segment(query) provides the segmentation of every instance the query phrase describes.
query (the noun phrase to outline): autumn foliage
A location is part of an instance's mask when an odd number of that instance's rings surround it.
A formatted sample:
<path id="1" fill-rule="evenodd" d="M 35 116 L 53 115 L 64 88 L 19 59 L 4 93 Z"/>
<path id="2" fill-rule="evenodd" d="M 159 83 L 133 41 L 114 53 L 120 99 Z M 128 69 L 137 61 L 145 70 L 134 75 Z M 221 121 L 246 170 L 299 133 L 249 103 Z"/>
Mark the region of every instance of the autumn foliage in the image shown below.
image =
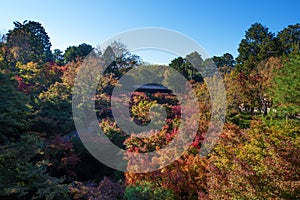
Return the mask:
<path id="1" fill-rule="evenodd" d="M 182 105 L 175 93 L 133 91 L 128 101 L 114 96 L 112 91 L 121 83 L 120 79 L 133 68 L 140 73 L 131 79 L 135 80 L 143 80 L 150 70 L 160 70 L 159 66 L 146 64 L 137 56 L 130 53 L 122 43 L 114 42 L 105 49 L 98 49 L 86 44 L 69 47 L 65 53 L 57 49 L 52 53 L 50 40 L 44 28 L 38 22 L 26 21 L 23 23 L 15 22 L 15 27 L 6 34 L 7 40 L 0 40 L 0 199 L 124 199 L 129 200 L 146 199 L 300 199 L 300 100 L 299 85 L 300 81 L 299 24 L 291 25 L 281 31 L 276 35 L 259 23 L 253 24 L 247 31 L 238 48 L 239 55 L 235 60 L 229 52 L 212 58 L 216 65 L 216 74 L 204 78 L 192 65 L 188 60 L 199 53 L 193 52 L 185 57 L 177 57 L 168 65 L 183 75 L 192 88 L 197 100 L 194 104 Z M 126 152 L 123 159 L 127 161 L 127 172 L 121 172 L 110 168 L 101 163 L 89 153 L 81 141 L 75 127 L 72 112 L 72 99 L 74 80 L 84 61 L 84 57 L 90 52 L 106 60 L 108 67 L 100 78 L 93 98 L 95 115 L 103 132 L 111 142 Z M 128 106 L 129 120 L 142 128 L 154 121 L 152 117 L 161 117 L 163 114 L 153 112 L 153 107 L 158 105 L 166 111 L 166 118 L 154 122 L 160 129 L 134 134 L 125 132 L 118 124 L 113 115 L 111 105 L 112 101 Z M 219 111 L 226 102 L 227 109 L 223 128 L 212 149 L 204 156 L 200 154 L 210 126 L 215 127 L 211 122 L 213 105 Z M 195 136 L 182 154 L 176 149 L 182 145 L 181 141 L 175 140 L 179 133 L 188 138 L 195 126 Z M 212 95 L 218 86 L 215 81 L 217 77 L 222 77 L 226 92 L 226 100 Z M 175 75 L 168 70 L 152 78 L 167 84 Z M 157 151 L 157 156 L 136 160 L 133 155 L 142 154 Z M 147 168 L 157 170 L 145 173 L 133 171 L 142 164 Z M 163 153 L 159 152 L 174 141 L 175 145 Z M 192 115 L 188 118 L 183 120 L 183 109 Z M 91 81 L 92 72 L 85 72 L 85 78 Z M 183 95 L 182 99 L 191 99 L 191 92 Z M 212 60 L 201 60 L 203 66 Z M 141 65 L 146 65 L 147 70 L 143 73 Z M 188 125 L 184 130 L 180 129 L 184 123 Z M 212 83 L 215 87 L 209 88 L 207 83 Z M 92 59 L 91 63 L 98 63 L 97 59 Z M 212 104 L 212 97 L 218 103 Z M 172 161 L 174 154 L 178 158 Z M 83 110 L 85 105 L 78 105 Z M 198 107 L 199 113 L 193 112 Z"/>

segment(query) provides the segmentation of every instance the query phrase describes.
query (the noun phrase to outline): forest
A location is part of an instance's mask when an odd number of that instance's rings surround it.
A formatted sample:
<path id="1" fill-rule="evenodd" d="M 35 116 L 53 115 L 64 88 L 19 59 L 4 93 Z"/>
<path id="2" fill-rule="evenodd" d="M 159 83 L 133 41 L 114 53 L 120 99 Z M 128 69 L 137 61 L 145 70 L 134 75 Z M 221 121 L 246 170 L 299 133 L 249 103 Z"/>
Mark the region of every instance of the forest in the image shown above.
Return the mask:
<path id="1" fill-rule="evenodd" d="M 113 169 L 98 161 L 85 147 L 78 136 L 72 115 L 72 95 L 75 77 L 85 59 L 91 52 L 106 58 L 113 57 L 98 84 L 95 96 L 95 112 L 101 128 L 110 141 L 119 147 L 129 152 L 143 153 L 161 149 L 174 139 L 181 124 L 181 108 L 174 94 L 152 93 L 136 91 L 130 102 L 130 112 L 132 120 L 137 124 L 143 126 L 150 122 L 149 111 L 154 104 L 162 104 L 167 111 L 167 117 L 162 128 L 149 137 L 142 138 L 129 135 L 120 128 L 114 119 L 110 108 L 111 92 L 120 78 L 133 68 L 138 70 L 144 67 L 159 71 L 161 66 L 147 63 L 127 49 L 126 44 L 116 41 L 104 49 L 84 43 L 77 46 L 70 46 L 64 51 L 57 49 L 52 50 L 49 36 L 41 23 L 34 21 L 16 22 L 13 29 L 0 36 L 0 199 L 8 200 L 23 199 L 35 199 L 60 200 L 69 199 L 88 200 L 99 199 L 104 200 L 123 199 L 128 200 L 167 199 L 288 199 L 300 199 L 300 24 L 288 25 L 282 30 L 276 33 L 270 32 L 268 27 L 260 23 L 253 23 L 246 32 L 238 47 L 238 55 L 235 59 L 230 53 L 212 57 L 226 90 L 226 115 L 224 125 L 216 144 L 206 156 L 200 156 L 201 145 L 207 132 L 211 116 L 210 94 L 206 82 L 214 76 L 203 78 L 188 60 L 198 52 L 192 52 L 184 57 L 178 57 L 171 61 L 168 66 L 183 75 L 191 85 L 198 99 L 199 111 L 196 137 L 185 152 L 174 162 L 155 171 L 144 173 L 123 172 Z M 172 74 L 167 70 L 160 78 L 166 85 Z M 168 161 L 170 155 L 160 155 L 159 161 Z M 158 160 L 152 159 L 151 166 L 159 165 Z M 204 66 L 208 60 L 202 60 Z M 192 120 L 189 125 L 194 125 Z"/>

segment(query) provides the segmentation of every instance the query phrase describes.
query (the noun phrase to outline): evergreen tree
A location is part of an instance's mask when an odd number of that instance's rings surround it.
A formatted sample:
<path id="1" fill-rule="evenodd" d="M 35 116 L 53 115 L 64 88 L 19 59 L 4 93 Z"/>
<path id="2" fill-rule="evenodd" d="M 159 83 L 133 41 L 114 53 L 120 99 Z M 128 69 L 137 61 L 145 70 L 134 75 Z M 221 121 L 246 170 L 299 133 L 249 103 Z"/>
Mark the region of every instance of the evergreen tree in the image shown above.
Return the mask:
<path id="1" fill-rule="evenodd" d="M 13 63 L 19 62 L 23 64 L 30 62 L 44 62 L 48 61 L 52 59 L 52 54 L 50 49 L 51 47 L 50 39 L 42 25 L 40 23 L 32 21 L 25 21 L 22 23 L 18 22 L 14 22 L 15 28 L 9 31 L 7 35 L 7 46 L 9 50 L 9 61 Z"/>
<path id="2" fill-rule="evenodd" d="M 300 53 L 300 24 L 298 23 L 294 25 L 289 25 L 289 26 L 278 33 L 277 36 L 279 40 L 283 53 L 286 54 L 294 53 L 295 54 Z"/>
<path id="3" fill-rule="evenodd" d="M 268 28 L 259 23 L 255 23 L 246 31 L 245 38 L 241 40 L 238 50 L 239 54 L 236 59 L 237 63 L 236 67 L 238 71 L 242 71 L 247 75 L 254 69 L 255 69 L 260 62 L 272 56 L 275 56 L 279 54 L 277 47 L 278 43 L 273 33 L 269 32 Z"/>

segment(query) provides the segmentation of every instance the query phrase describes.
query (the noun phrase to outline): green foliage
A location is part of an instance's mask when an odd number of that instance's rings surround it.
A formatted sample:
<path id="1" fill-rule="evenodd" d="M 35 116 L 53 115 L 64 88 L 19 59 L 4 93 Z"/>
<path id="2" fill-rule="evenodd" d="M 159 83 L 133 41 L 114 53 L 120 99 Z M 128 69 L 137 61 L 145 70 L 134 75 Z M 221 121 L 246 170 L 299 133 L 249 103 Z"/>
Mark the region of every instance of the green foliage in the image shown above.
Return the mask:
<path id="1" fill-rule="evenodd" d="M 201 62 L 203 62 L 203 61 L 200 55 L 196 52 L 192 52 L 192 53 L 186 56 L 186 58 L 179 57 L 172 60 L 169 66 L 174 69 L 188 80 L 193 80 L 198 82 L 202 82 L 203 80 L 203 79 L 200 73 L 195 68 L 191 63 L 190 60 L 193 60 L 195 56 L 199 56 Z M 171 76 L 173 75 L 171 74 L 167 75 L 166 73 L 165 75 L 165 79 L 169 79 L 166 77 Z M 197 67 L 199 67 L 198 65 Z"/>
<path id="2" fill-rule="evenodd" d="M 19 141 L 8 144 L 1 147 L 0 160 L 0 196 L 5 199 L 29 198 L 33 197 L 38 199 L 42 198 L 53 199 L 69 199 L 67 188 L 60 183 L 64 180 L 51 177 L 46 172 L 46 167 L 47 161 L 38 159 L 44 154 L 42 147 L 42 141 L 37 136 L 30 134 L 23 134 Z"/>
<path id="3" fill-rule="evenodd" d="M 33 199 L 41 199 L 45 198 L 48 200 L 54 200 L 58 199 L 63 200 L 68 200 L 72 199 L 70 197 L 68 185 L 64 184 L 55 185 L 57 183 L 53 182 L 55 183 L 50 183 L 54 185 L 54 186 L 55 187 L 50 187 L 47 185 L 43 188 L 38 189 L 36 197 L 33 197 Z"/>
<path id="4" fill-rule="evenodd" d="M 99 124 L 99 125 L 103 131 L 106 136 L 110 139 L 110 141 L 119 147 L 125 149 L 124 142 L 127 137 L 126 133 L 122 132 L 123 131 L 119 128 L 117 126 L 116 122 L 112 122 L 111 120 L 107 119 L 103 119 Z"/>
<path id="5" fill-rule="evenodd" d="M 239 71 L 243 72 L 247 75 L 254 69 L 256 68 L 258 63 L 272 56 L 278 55 L 277 42 L 275 38 L 273 33 L 269 32 L 268 28 L 259 23 L 251 24 L 251 27 L 246 31 L 245 38 L 241 40 L 238 50 L 239 54 L 236 59 L 237 63 L 236 67 Z"/>
<path id="6" fill-rule="evenodd" d="M 28 106 L 29 100 L 23 93 L 17 91 L 16 87 L 17 85 L 15 80 L 11 80 L 10 76 L 2 71 L 0 71 L 0 100 L 1 98 L 0 105 L 0 143 L 11 139 L 18 138 L 22 130 L 26 129 L 28 127 L 29 123 L 27 118 L 30 112 L 30 107 Z"/>
<path id="7" fill-rule="evenodd" d="M 40 109 L 35 115 L 34 122 L 35 120 L 35 129 L 43 132 L 52 133 L 58 133 L 63 134 L 68 133 L 74 129 L 74 123 L 72 118 L 72 114 L 71 93 L 70 88 L 66 84 L 57 82 L 50 86 L 48 90 L 44 92 L 39 95 L 40 105 Z M 38 129 L 43 128 L 44 129 Z"/>
<path id="8" fill-rule="evenodd" d="M 300 24 L 298 23 L 294 25 L 290 25 L 286 28 L 285 28 L 277 34 L 277 36 L 282 47 L 283 53 L 288 54 L 292 53 L 293 54 L 299 54 L 300 52 L 300 42 L 299 44 L 300 38 Z"/>
<path id="9" fill-rule="evenodd" d="M 221 56 L 215 56 L 212 58 L 218 68 L 221 67 L 234 67 L 235 63 L 234 57 L 229 53 L 226 53 Z"/>
<path id="10" fill-rule="evenodd" d="M 64 54 L 64 59 L 65 63 L 72 62 L 72 61 L 76 61 L 78 59 L 84 59 L 93 49 L 94 48 L 90 45 L 84 43 L 77 46 L 72 46 L 67 48 Z"/>
<path id="11" fill-rule="evenodd" d="M 124 194 L 124 199 L 129 200 L 158 200 L 162 199 L 167 200 L 171 200 L 175 199 L 175 197 L 172 191 L 172 190 L 166 188 L 160 187 L 156 187 L 150 182 L 141 182 L 136 185 L 127 187 Z"/>
<path id="12" fill-rule="evenodd" d="M 42 91 L 38 96 L 38 110 L 34 114 L 34 125 L 32 126 L 33 130 L 40 132 L 44 132 L 52 134 L 64 134 L 74 130 L 74 123 L 72 117 L 72 110 L 71 103 L 72 99 L 71 92 L 74 82 L 75 75 L 80 63 L 71 62 L 62 68 L 63 75 L 59 78 L 63 81 L 61 82 L 56 82 L 47 87 L 47 91 Z"/>
<path id="13" fill-rule="evenodd" d="M 148 83 L 149 80 L 153 81 L 153 83 L 158 83 L 162 81 L 163 79 L 163 78 L 160 72 L 161 72 L 164 67 L 165 66 L 155 65 L 149 65 L 145 66 L 140 66 L 134 69 L 136 72 L 137 73 L 132 73 L 129 75 L 132 79 L 132 82 Z"/>
<path id="14" fill-rule="evenodd" d="M 282 117 L 286 117 L 295 118 L 300 112 L 300 80 L 300 55 L 296 55 L 288 58 L 286 63 L 284 64 L 282 68 L 278 70 L 277 75 L 273 79 L 276 85 L 275 88 L 270 88 L 271 94 L 273 98 L 275 113 L 273 113 L 277 116 Z"/>
<path id="15" fill-rule="evenodd" d="M 228 117 L 229 119 L 227 120 L 237 125 L 241 128 L 246 129 L 244 128 L 248 128 L 250 127 L 250 123 L 252 119 L 252 115 L 250 113 L 244 112 L 240 112 L 242 113 L 232 113 L 232 115 Z"/>
<path id="16" fill-rule="evenodd" d="M 139 99 L 136 95 L 133 100 L 133 104 L 131 107 L 131 114 L 135 122 L 141 125 L 144 125 L 150 122 L 150 109 L 157 104 L 155 101 L 151 101 L 144 99 L 145 100 Z"/>
<path id="17" fill-rule="evenodd" d="M 60 66 L 64 65 L 65 64 L 64 60 L 64 56 L 62 51 L 59 49 L 54 49 L 53 54 L 53 59 L 57 65 L 58 64 Z"/>
<path id="18" fill-rule="evenodd" d="M 7 35 L 7 46 L 9 49 L 9 58 L 10 62 L 17 63 L 15 62 L 20 62 L 25 65 L 27 62 L 41 62 L 39 61 L 45 62 L 51 60 L 52 54 L 50 49 L 51 45 L 49 37 L 40 23 L 32 21 L 25 21 L 22 23 L 18 22 L 14 22 L 15 28 L 9 31 Z"/>

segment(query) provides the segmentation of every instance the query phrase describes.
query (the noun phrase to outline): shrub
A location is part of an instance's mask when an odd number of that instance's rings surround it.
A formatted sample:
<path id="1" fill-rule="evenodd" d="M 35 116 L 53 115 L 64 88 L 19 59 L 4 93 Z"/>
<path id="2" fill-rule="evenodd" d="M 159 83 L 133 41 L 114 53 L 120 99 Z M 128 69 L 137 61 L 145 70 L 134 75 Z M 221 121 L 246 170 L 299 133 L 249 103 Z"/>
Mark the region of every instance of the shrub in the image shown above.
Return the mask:
<path id="1" fill-rule="evenodd" d="M 107 200 L 113 200 L 122 199 L 125 187 L 124 183 L 119 181 L 118 182 L 114 182 L 110 179 L 106 177 L 104 177 L 104 178 L 98 185 L 92 182 L 87 182 L 85 183 L 76 181 L 70 184 L 69 186 L 69 190 L 73 199 L 87 199 L 92 200 L 96 199 Z"/>
<path id="2" fill-rule="evenodd" d="M 141 182 L 136 185 L 130 186 L 126 188 L 124 195 L 124 199 L 127 200 L 160 200 L 162 199 L 167 200 L 171 200 L 175 199 L 175 196 L 172 190 L 166 188 L 160 187 L 156 187 L 150 182 Z"/>

